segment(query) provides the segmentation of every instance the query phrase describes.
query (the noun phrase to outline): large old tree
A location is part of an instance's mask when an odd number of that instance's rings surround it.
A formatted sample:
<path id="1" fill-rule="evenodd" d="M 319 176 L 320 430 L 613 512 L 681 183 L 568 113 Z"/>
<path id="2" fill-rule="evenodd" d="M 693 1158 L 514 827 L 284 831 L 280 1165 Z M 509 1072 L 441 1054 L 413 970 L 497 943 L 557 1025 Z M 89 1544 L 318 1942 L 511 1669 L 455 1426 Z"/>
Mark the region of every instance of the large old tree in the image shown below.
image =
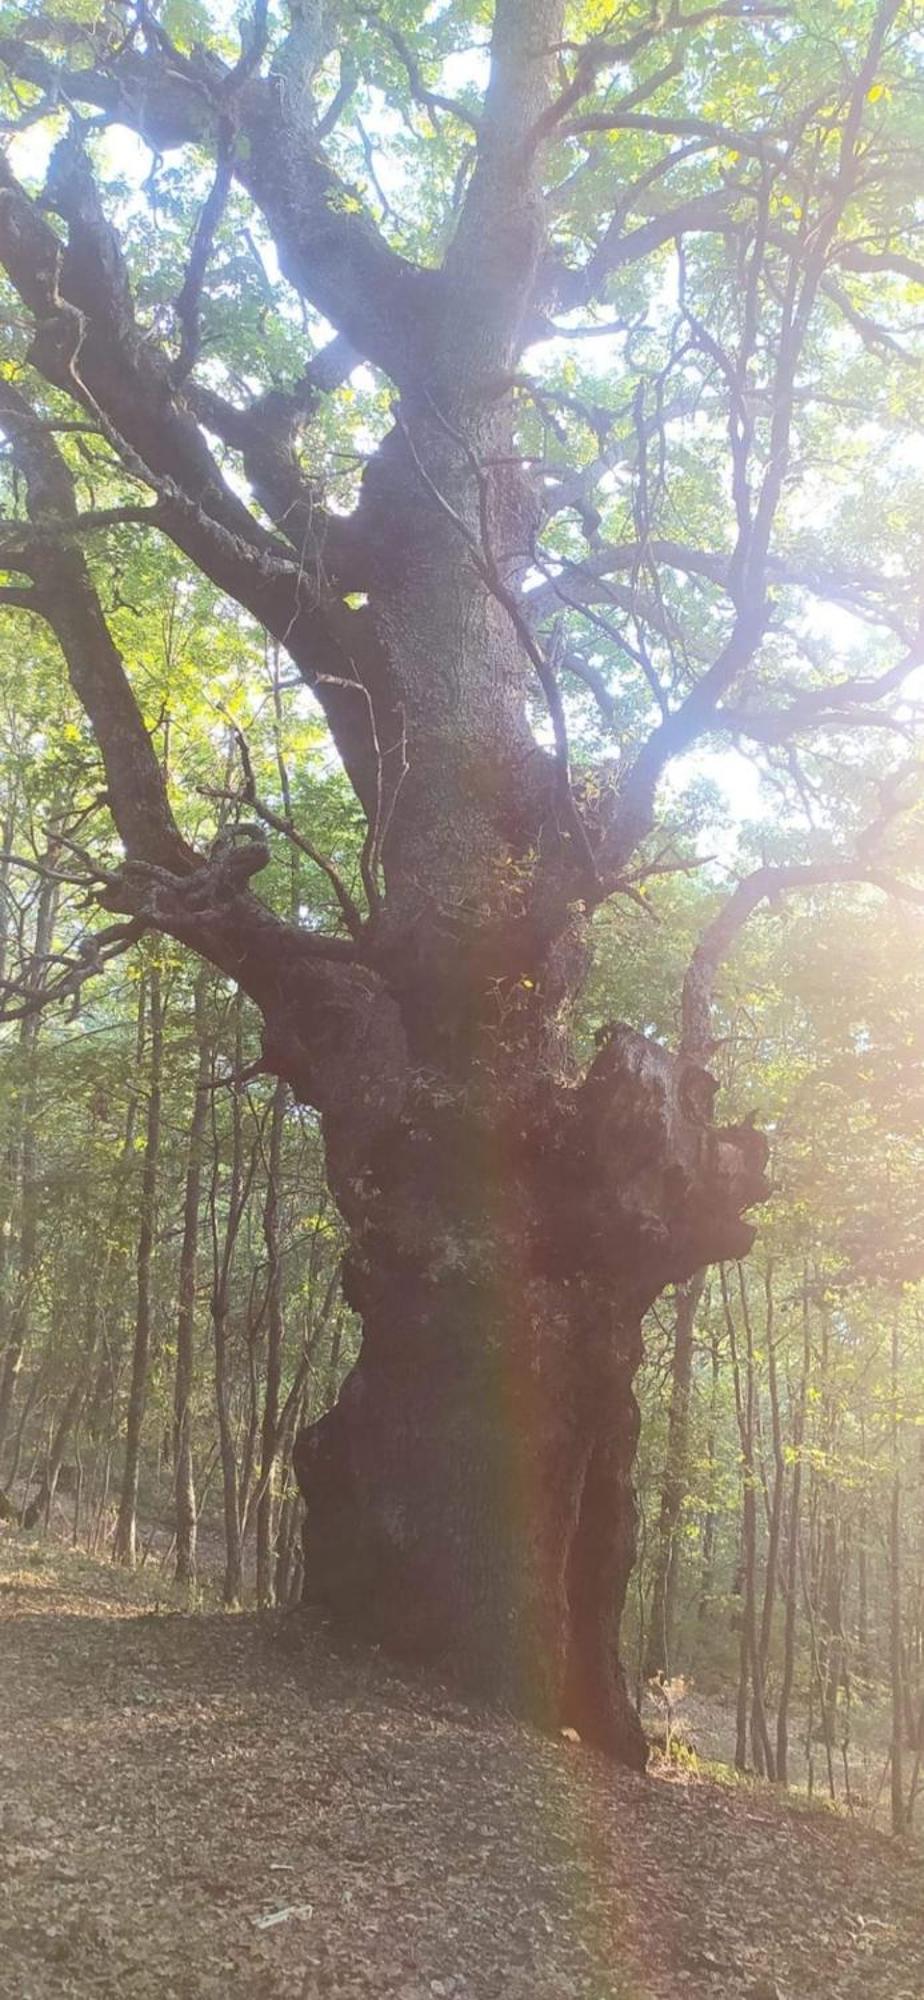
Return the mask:
<path id="1" fill-rule="evenodd" d="M 130 4 L 2 11 L 0 37 L 7 149 L 0 157 L 0 256 L 5 272 L 3 604 L 52 628 L 99 748 L 105 795 L 55 838 L 106 913 L 38 995 L 9 993 L 6 1018 L 67 992 L 148 929 L 178 940 L 238 983 L 263 1014 L 263 1066 L 321 1115 L 331 1186 L 350 1234 L 343 1286 L 364 1327 L 361 1359 L 334 1411 L 297 1443 L 311 1596 L 386 1644 L 448 1664 L 468 1684 L 640 1762 L 644 1744 L 617 1665 L 616 1632 L 634 1549 L 635 1374 L 643 1314 L 665 1286 L 749 1249 L 767 1150 L 753 1126 L 714 1123 L 708 1016 L 712 974 L 738 923 L 773 889 L 842 876 L 894 877 L 893 827 L 909 801 L 910 678 L 921 657 L 912 518 L 917 413 L 919 55 L 912 17 L 894 4 L 601 5 L 601 0 L 294 0 L 232 25 L 217 7 Z M 244 734 L 233 774 L 216 746 L 211 839 L 193 838 L 203 807 L 178 793 L 120 646 L 108 556 L 112 536 L 161 538 L 286 654 L 320 708 L 364 818 L 352 879 L 258 785 Z M 621 897 L 637 924 L 656 874 L 691 861 L 662 805 L 666 767 L 702 739 L 749 747 L 792 812 L 806 805 L 804 852 L 770 853 L 717 916 L 689 969 L 678 1054 L 619 1024 L 579 1063 L 572 1026 L 600 908 Z M 291 922 L 260 897 L 259 879 L 273 839 L 297 840 L 333 883 L 336 925 Z M 862 812 L 838 785 L 860 731 L 875 781 Z M 105 808 L 117 845 L 92 847 Z"/>

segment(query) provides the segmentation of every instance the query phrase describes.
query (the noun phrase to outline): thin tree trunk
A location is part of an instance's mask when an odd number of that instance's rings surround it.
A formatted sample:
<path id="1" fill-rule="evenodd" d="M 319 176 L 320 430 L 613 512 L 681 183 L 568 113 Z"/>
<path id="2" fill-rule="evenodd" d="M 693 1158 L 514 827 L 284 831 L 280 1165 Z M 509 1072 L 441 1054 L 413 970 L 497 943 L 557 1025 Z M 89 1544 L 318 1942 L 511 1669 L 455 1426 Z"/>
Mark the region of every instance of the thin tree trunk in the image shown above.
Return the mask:
<path id="1" fill-rule="evenodd" d="M 273 1604 L 273 1542 L 275 1505 L 274 1476 L 279 1440 L 279 1409 L 284 1331 L 280 1231 L 281 1166 L 287 1095 L 286 1086 L 279 1081 L 274 1091 L 263 1217 L 263 1229 L 267 1260 L 266 1322 L 267 1330 L 266 1370 L 261 1435 L 260 1489 L 256 1529 L 256 1589 L 258 1606 L 263 1609 Z"/>
<path id="2" fill-rule="evenodd" d="M 11 853 L 13 848 L 16 824 L 16 809 L 12 786 L 7 783 L 7 792 L 2 826 L 0 854 L 0 987 L 5 980 L 7 969 L 7 954 L 10 932 L 10 909 L 9 887 L 11 876 Z"/>
<path id="3" fill-rule="evenodd" d="M 89 1549 L 90 1554 L 96 1554 L 99 1548 L 103 1532 L 104 1522 L 109 1499 L 111 1481 L 112 1459 L 111 1450 L 107 1449 L 104 1462 L 103 1480 L 100 1490 L 95 1521 Z"/>
<path id="4" fill-rule="evenodd" d="M 87 1393 L 87 1385 L 81 1377 L 71 1387 L 53 1433 L 38 1491 L 23 1513 L 23 1526 L 32 1527 L 42 1516 L 47 1529 L 51 1510 L 71 1433 L 80 1415 Z"/>
<path id="5" fill-rule="evenodd" d="M 857 1605 L 856 1628 L 856 1675 L 863 1691 L 867 1691 L 872 1674 L 870 1633 L 869 1584 L 869 1516 L 867 1499 L 861 1494 L 857 1526 Z M 860 1413 L 860 1439 L 861 1461 L 867 1462 L 866 1418 Z"/>
<path id="6" fill-rule="evenodd" d="M 18 1377 L 26 1350 L 39 1258 L 39 1231 L 38 1112 L 40 1011 L 26 1016 L 21 1025 L 19 1040 L 21 1074 L 18 1127 L 12 1150 L 14 1186 L 18 1167 L 19 1191 L 19 1232 L 15 1291 L 0 1367 L 0 1451 L 7 1436 Z M 37 906 L 33 950 L 37 981 L 41 984 L 53 937 L 58 898 L 58 884 L 48 877 L 42 879 Z M 56 851 L 52 843 L 48 855 L 52 862 Z"/>
<path id="7" fill-rule="evenodd" d="M 88 1480 L 88 1509 L 91 1513 L 98 1500 L 99 1441 L 106 1435 L 106 1478 L 107 1498 L 111 1469 L 111 1457 L 116 1431 L 116 1416 L 119 1366 L 109 1326 L 120 1323 L 124 1312 L 123 1290 L 125 1282 L 122 1257 L 116 1251 L 129 1227 L 133 1194 L 136 1131 L 145 1084 L 147 1031 L 147 984 L 142 976 L 139 986 L 135 1031 L 135 1057 L 128 1082 L 119 1155 L 113 1178 L 113 1199 L 108 1219 L 107 1240 L 100 1276 L 99 1307 L 99 1343 L 102 1350 L 83 1415 L 86 1432 L 93 1446 L 92 1480 Z M 96 1527 L 90 1530 L 94 1551 L 100 1538 Z M 116 1275 L 111 1291 L 108 1282 L 110 1271 Z"/>
<path id="8" fill-rule="evenodd" d="M 151 1280 L 155 1235 L 162 1110 L 163 1033 L 163 1003 L 160 967 L 153 961 L 149 975 L 149 1037 L 148 1098 L 136 1262 L 136 1310 L 122 1480 L 112 1559 L 132 1567 L 137 1559 L 137 1511 L 142 1433 L 146 1402 L 151 1339 Z"/>
<path id="9" fill-rule="evenodd" d="M 746 1342 L 747 1380 L 744 1447 L 747 1467 L 747 1489 L 750 1502 L 747 1521 L 747 1565 L 749 1580 L 746 1584 L 745 1622 L 747 1630 L 752 1682 L 751 1733 L 755 1766 L 759 1774 L 772 1779 L 774 1775 L 774 1759 L 766 1718 L 763 1667 L 759 1640 L 757 1610 L 758 1578 L 757 1549 L 757 1485 L 760 1473 L 757 1463 L 757 1445 L 759 1421 L 754 1341 L 744 1270 L 739 1261 L 737 1272 Z"/>
<path id="10" fill-rule="evenodd" d="M 786 1562 L 785 1612 L 782 1675 L 776 1723 L 776 1780 L 785 1787 L 789 1781 L 788 1750 L 789 1712 L 795 1676 L 795 1655 L 798 1612 L 797 1586 L 798 1581 L 805 1422 L 811 1361 L 810 1326 L 808 1308 L 807 1274 L 803 1275 L 803 1352 L 800 1388 L 793 1427 L 793 1450 L 794 1458 L 787 1531 Z"/>
<path id="11" fill-rule="evenodd" d="M 662 1481 L 645 1668 L 646 1677 L 672 1674 L 675 1607 L 679 1564 L 679 1525 L 689 1486 L 690 1407 L 695 1319 L 705 1283 L 705 1272 L 698 1272 L 685 1285 L 677 1287 L 667 1447 Z"/>
<path id="12" fill-rule="evenodd" d="M 76 1474 L 74 1490 L 74 1497 L 71 1541 L 74 1548 L 79 1546 L 80 1527 L 84 1472 L 79 1440 L 79 1425 L 75 1444 L 75 1456 Z"/>
<path id="13" fill-rule="evenodd" d="M 266 1316 L 267 1334 L 266 1367 L 261 1433 L 261 1454 L 256 1534 L 256 1592 L 258 1608 L 271 1607 L 275 1596 L 273 1559 L 276 1461 L 280 1440 L 279 1406 L 284 1335 L 283 1280 L 280 1240 L 280 1214 L 282 1147 L 288 1091 L 280 1080 L 274 1091 L 263 1215 L 263 1230 L 267 1261 Z M 291 821 L 293 805 L 288 769 L 284 752 L 284 721 L 281 685 L 281 654 L 278 645 L 273 649 L 272 668 L 275 755 L 283 806 L 287 820 Z M 299 903 L 299 859 L 297 849 L 289 848 L 289 919 L 296 923 Z"/>
<path id="14" fill-rule="evenodd" d="M 335 1403 L 341 1384 L 341 1357 L 344 1327 L 342 1315 L 338 1315 L 333 1328 L 327 1370 L 327 1381 L 326 1402 L 329 1407 Z"/>
<path id="15" fill-rule="evenodd" d="M 15 1124 L 5 1152 L 0 1190 L 0 1390 L 2 1390 L 10 1325 L 7 1307 L 9 1269 L 11 1257 L 13 1217 L 18 1169 L 18 1142 Z M 6 976 L 7 953 L 11 926 L 11 904 L 8 893 L 11 871 L 10 854 L 13 844 L 16 823 L 14 803 L 9 800 L 3 826 L 3 850 L 0 856 L 0 980 Z M 9 1473 L 8 1484 L 13 1485 L 15 1473 Z M 4 1433 L 0 1432 L 0 1450 Z"/>
<path id="16" fill-rule="evenodd" d="M 40 1368 L 34 1375 L 21 1408 L 15 1434 L 13 1455 L 8 1475 L 8 1485 L 11 1490 L 18 1479 L 28 1423 L 41 1391 L 43 1379 L 43 1372 Z"/>
<path id="17" fill-rule="evenodd" d="M 820 1658 L 822 1674 L 821 1694 L 827 1719 L 828 1731 L 833 1741 L 836 1735 L 838 1692 L 841 1682 L 843 1655 L 842 1612 L 842 1575 L 838 1541 L 838 1523 L 834 1510 L 837 1495 L 829 1491 L 827 1495 L 821 1554 L 820 1598 L 822 1629 L 820 1643 Z M 832 1463 L 834 1456 L 832 1443 L 831 1453 Z"/>
<path id="18" fill-rule="evenodd" d="M 809 1631 L 811 1658 L 810 1696 L 808 1713 L 807 1756 L 809 1767 L 809 1793 L 812 1789 L 814 1721 L 814 1701 L 816 1689 L 820 1700 L 820 1722 L 825 1751 L 829 1793 L 832 1801 L 836 1800 L 837 1794 L 834 1765 L 833 1742 L 828 1711 L 824 1699 L 825 1676 L 822 1656 L 819 1644 L 813 1595 L 806 1569 L 804 1554 L 800 1547 L 800 1565 L 803 1594 Z"/>
<path id="19" fill-rule="evenodd" d="M 211 1054 L 205 1013 L 210 976 L 203 970 L 196 979 L 193 998 L 197 1059 L 193 1106 L 188 1139 L 181 1250 L 179 1262 L 176 1365 L 174 1389 L 174 1480 L 176 1535 L 175 1562 L 176 1581 L 188 1585 L 195 1581 L 196 1572 L 197 1510 L 192 1441 L 192 1402 L 195 1378 L 195 1318 L 200 1199 L 206 1127 Z"/>
<path id="20" fill-rule="evenodd" d="M 243 1164 L 243 1134 L 240 1091 L 235 1084 L 231 1097 L 232 1145 L 225 1226 L 222 1241 L 219 1236 L 217 1205 L 220 1174 L 217 1131 L 213 1130 L 214 1153 L 210 1202 L 213 1261 L 213 1286 L 211 1306 L 215 1373 L 215 1393 L 222 1481 L 225 1540 L 225 1564 L 222 1589 L 223 1602 L 230 1607 L 240 1603 L 243 1595 L 243 1560 L 238 1469 L 232 1414 L 229 1339 L 230 1289 L 235 1247 L 246 1198 Z M 243 1055 L 241 995 L 237 994 L 233 1003 L 235 1077 L 241 1074 Z"/>
<path id="21" fill-rule="evenodd" d="M 766 1724 L 757 1625 L 757 1472 L 755 1460 L 755 1382 L 753 1338 L 742 1273 L 739 1265 L 739 1283 L 746 1338 L 746 1376 L 743 1390 L 734 1321 L 724 1267 L 720 1275 L 730 1344 L 742 1461 L 742 1525 L 743 1597 L 736 1730 L 736 1768 L 747 1769 L 748 1684 L 751 1691 L 751 1739 L 758 1774 L 773 1776 L 773 1758 Z"/>
<path id="22" fill-rule="evenodd" d="M 893 1313 L 891 1341 L 891 1420 L 892 1466 L 888 1551 L 890 1643 L 891 1716 L 891 1821 L 893 1834 L 901 1837 L 906 1827 L 903 1760 L 905 1731 L 902 1662 L 902 1553 L 901 1549 L 902 1507 L 900 1452 L 899 1366 L 900 1358 L 898 1311 Z"/>
<path id="23" fill-rule="evenodd" d="M 706 1444 L 706 1486 L 707 1500 L 702 1535 L 702 1556 L 699 1609 L 699 1618 L 702 1623 L 710 1614 L 715 1583 L 715 1559 L 718 1522 L 715 1501 L 717 1474 L 717 1445 L 721 1368 L 718 1332 L 713 1328 L 710 1338 L 711 1356 L 711 1380 L 708 1425 Z"/>
<path id="24" fill-rule="evenodd" d="M 38 1493 L 30 1503 L 24 1516 L 24 1525 L 30 1526 L 43 1515 L 47 1526 L 71 1434 L 79 1422 L 89 1394 L 90 1371 L 99 1337 L 98 1301 L 108 1253 L 104 1253 L 102 1262 L 89 1259 L 82 1337 L 77 1362 L 77 1374 L 53 1431 Z"/>
<path id="25" fill-rule="evenodd" d="M 274 1574 L 274 1594 L 277 1605 L 285 1609 L 293 1602 L 300 1581 L 301 1555 L 298 1530 L 301 1519 L 303 1504 L 291 1464 L 288 1460 L 276 1543 L 276 1560 Z M 298 1428 L 305 1422 L 310 1393 L 307 1375 L 299 1392 L 293 1412 L 293 1422 Z"/>
<path id="26" fill-rule="evenodd" d="M 776 1362 L 772 1264 L 768 1264 L 765 1276 L 767 1362 L 774 1472 L 768 1529 L 764 1594 L 760 1627 L 759 1650 L 761 1681 L 765 1686 L 770 1653 L 777 1583 L 778 1579 L 785 1486 L 785 1459 L 783 1447 Z"/>

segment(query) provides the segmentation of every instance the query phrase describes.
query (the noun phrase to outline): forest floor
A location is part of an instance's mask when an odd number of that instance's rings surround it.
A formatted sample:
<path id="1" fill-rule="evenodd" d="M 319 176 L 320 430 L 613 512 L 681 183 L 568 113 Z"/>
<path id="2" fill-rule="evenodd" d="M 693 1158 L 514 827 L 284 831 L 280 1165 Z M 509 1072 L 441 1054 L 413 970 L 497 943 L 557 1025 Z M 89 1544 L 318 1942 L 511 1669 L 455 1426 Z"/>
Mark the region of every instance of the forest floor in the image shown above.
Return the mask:
<path id="1" fill-rule="evenodd" d="M 0 1533 L 0 2000 L 117 2000 L 518 2000 L 886 2000 L 924 1997 L 924 1863 L 828 1811 L 795 1809 L 768 1790 L 664 1769 L 643 1780 L 619 1772 L 569 1740 L 554 1741 L 450 1698 L 428 1681 L 399 1676 L 370 1654 L 346 1654 L 300 1621 L 176 1611 L 156 1585 L 7 1529 Z"/>

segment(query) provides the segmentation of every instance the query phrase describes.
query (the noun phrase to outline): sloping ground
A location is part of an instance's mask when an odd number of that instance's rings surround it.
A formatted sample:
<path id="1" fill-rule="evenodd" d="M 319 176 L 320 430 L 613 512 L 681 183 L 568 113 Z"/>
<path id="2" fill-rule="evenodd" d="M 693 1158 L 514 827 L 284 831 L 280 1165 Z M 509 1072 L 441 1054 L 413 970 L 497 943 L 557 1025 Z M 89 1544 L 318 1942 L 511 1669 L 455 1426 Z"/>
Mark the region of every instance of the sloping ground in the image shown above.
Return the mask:
<path id="1" fill-rule="evenodd" d="M 169 2000 L 367 2000 L 675 2000 L 815 2000 L 921 2000 L 924 1995 L 924 1870 L 884 1842 L 827 1814 L 790 1811 L 769 1794 L 665 1776 L 637 1781 L 569 1743 L 553 1743 L 394 1675 L 375 1659 L 339 1656 L 319 1633 L 298 1641 L 291 1623 L 269 1636 L 250 1618 L 145 1611 L 141 1585 L 55 1549 L 6 1533 L 0 1540 L 0 1993 L 8 2000 L 77 1996 Z"/>

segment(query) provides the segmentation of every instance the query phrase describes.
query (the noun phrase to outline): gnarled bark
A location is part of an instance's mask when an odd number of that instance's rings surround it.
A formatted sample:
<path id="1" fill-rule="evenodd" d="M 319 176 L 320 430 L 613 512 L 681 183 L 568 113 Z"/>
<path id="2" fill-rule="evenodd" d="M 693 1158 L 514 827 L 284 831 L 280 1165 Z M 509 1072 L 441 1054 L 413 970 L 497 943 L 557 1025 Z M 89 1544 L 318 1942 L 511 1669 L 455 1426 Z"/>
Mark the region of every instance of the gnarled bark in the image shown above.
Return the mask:
<path id="1" fill-rule="evenodd" d="M 438 1663 L 460 1681 L 552 1726 L 566 1724 L 630 1764 L 644 1764 L 645 1743 L 617 1661 L 618 1624 L 635 1550 L 632 1469 L 639 1421 L 631 1383 L 641 1355 L 641 1316 L 664 1283 L 683 1278 L 709 1257 L 740 1254 L 752 1237 L 740 1211 L 762 1194 L 763 1143 L 748 1127 L 717 1132 L 708 1122 L 709 1079 L 626 1028 L 616 1028 L 582 1084 L 539 1082 L 527 1100 L 514 1104 L 495 1093 L 455 1104 L 431 1084 L 380 1139 L 364 1176 L 346 1275 L 348 1296 L 364 1322 L 363 1352 L 336 1408 L 296 1441 L 296 1467 L 306 1502 L 306 1594 L 391 1649 Z"/>

